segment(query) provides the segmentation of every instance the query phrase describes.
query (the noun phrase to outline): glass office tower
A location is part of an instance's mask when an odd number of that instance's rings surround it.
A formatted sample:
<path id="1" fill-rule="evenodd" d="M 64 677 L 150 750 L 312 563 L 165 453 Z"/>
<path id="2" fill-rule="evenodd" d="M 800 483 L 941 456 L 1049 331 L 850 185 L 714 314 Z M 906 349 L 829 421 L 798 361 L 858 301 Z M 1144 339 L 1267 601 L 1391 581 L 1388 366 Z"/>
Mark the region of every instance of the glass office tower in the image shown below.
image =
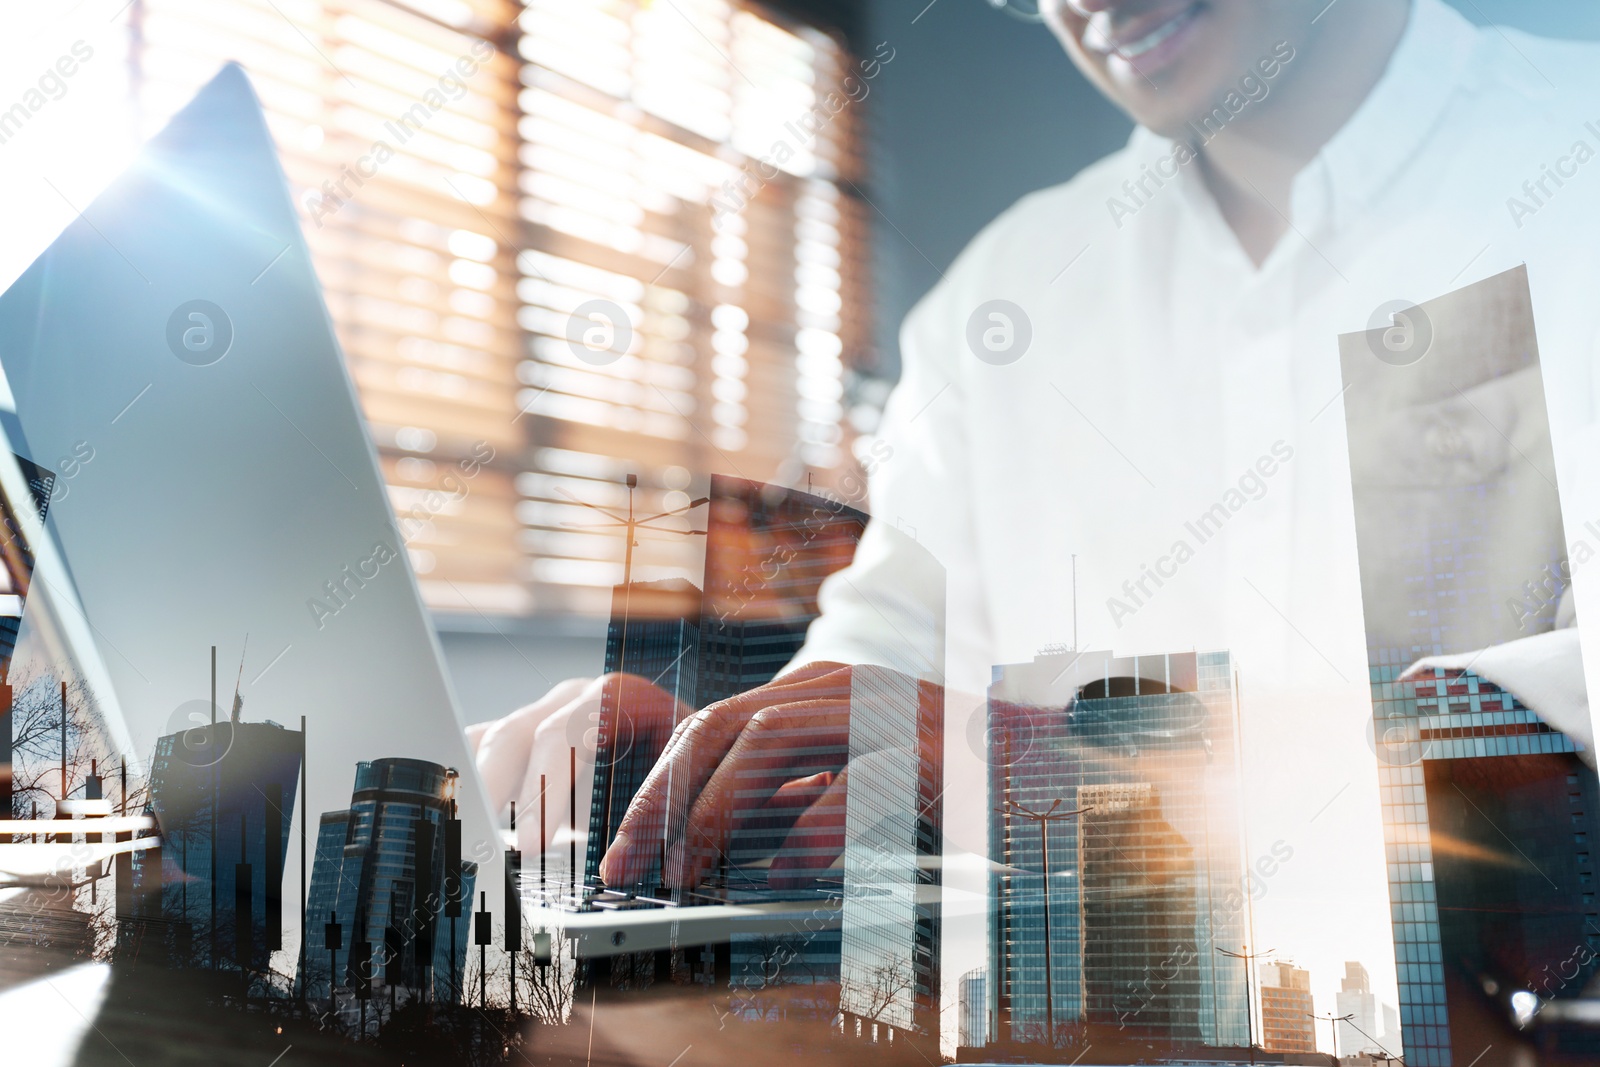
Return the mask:
<path id="1" fill-rule="evenodd" d="M 705 602 L 700 628 L 698 708 L 771 681 L 802 647 L 808 626 L 818 616 L 817 593 L 824 579 L 850 562 L 869 519 L 865 514 L 840 502 L 778 486 L 717 475 L 712 477 L 704 584 Z"/>
<path id="2" fill-rule="evenodd" d="M 152 952 L 179 966 L 219 966 L 252 971 L 263 970 L 281 943 L 283 920 L 282 880 L 302 755 L 302 735 L 269 721 L 258 723 L 222 721 L 158 738 L 152 760 L 148 801 L 161 826 L 163 847 L 134 856 L 135 877 L 150 896 L 119 898 L 128 909 L 118 917 L 143 926 L 141 953 Z"/>
<path id="3" fill-rule="evenodd" d="M 648 990 L 655 982 L 705 983 L 734 989 L 733 1010 L 745 1018 L 763 1018 L 775 986 L 786 987 L 784 1012 L 794 1014 L 807 986 L 819 991 L 809 1010 L 868 1037 L 886 1032 L 937 1033 L 940 972 L 939 858 L 942 851 L 943 613 L 910 602 L 882 607 L 895 615 L 895 667 L 858 667 L 811 693 L 822 705 L 799 723 L 765 723 L 762 761 L 744 771 L 716 843 L 663 841 L 626 881 L 587 903 L 595 907 L 658 906 L 663 891 L 678 903 L 766 905 L 769 922 L 734 923 L 725 943 L 626 953 L 584 960 L 578 980 L 612 992 Z M 682 714 L 771 681 L 802 647 L 824 578 L 850 562 L 867 518 L 840 502 L 779 487 L 717 476 L 712 479 L 705 594 L 691 612 L 694 587 L 683 581 L 617 587 L 608 635 L 607 665 L 656 681 L 656 694 L 620 688 L 602 701 L 588 865 L 592 891 L 603 851 Z M 797 816 L 820 801 L 833 817 L 796 830 Z M 926 585 L 942 589 L 943 571 L 928 556 Z M 684 861 L 703 872 L 694 885 L 679 889 Z M 840 773 L 848 773 L 849 789 L 827 792 Z M 926 553 L 909 541 L 906 552 L 922 559 Z"/>
<path id="4" fill-rule="evenodd" d="M 1336 1029 L 1339 1049 L 1346 1054 L 1369 1050 L 1388 1051 L 1379 1043 L 1382 1039 L 1378 1019 L 1378 1006 L 1375 995 L 1371 992 L 1369 972 L 1359 961 L 1346 961 L 1340 989 L 1336 996 L 1335 1017 L 1350 1016 L 1348 1020 L 1337 1022 Z"/>
<path id="5" fill-rule="evenodd" d="M 648 682 L 649 686 L 625 687 L 614 680 L 604 688 L 595 738 L 593 788 L 585 870 L 586 883 L 598 884 L 600 863 L 627 810 L 628 805 L 658 759 L 678 722 L 695 707 L 701 598 L 699 589 L 684 580 L 668 580 L 615 587 L 607 637 L 604 674 L 628 673 Z M 662 883 L 661 859 L 665 854 L 665 841 L 660 855 L 637 876 L 636 886 L 652 892 Z M 666 826 L 643 828 L 646 835 L 659 838 Z"/>
<path id="6" fill-rule="evenodd" d="M 358 763 L 350 808 L 321 815 L 307 904 L 309 936 L 303 982 L 308 996 L 326 996 L 331 968 L 337 967 L 340 989 L 352 985 L 348 950 L 361 939 L 371 945 L 376 981 L 440 1003 L 460 1002 L 477 865 L 460 859 L 460 825 L 453 815 L 454 771 L 427 761 L 399 757 Z M 340 948 L 332 955 L 326 950 L 325 926 L 331 918 L 341 926 Z"/>
<path id="7" fill-rule="evenodd" d="M 986 992 L 986 971 L 982 968 L 976 968 L 961 976 L 958 992 L 958 1009 L 959 1013 L 958 1046 L 965 1048 L 975 1048 L 988 1044 L 988 1006 Z"/>
<path id="8" fill-rule="evenodd" d="M 1115 1022 L 1131 1036 L 1188 1045 L 1200 1043 L 1201 994 L 1198 952 L 1173 954 L 1170 946 L 1187 943 L 1196 926 L 1196 851 L 1164 816 L 1161 793 L 1149 782 L 1078 785 L 1076 803 L 1085 809 L 1078 822 L 1076 866 L 1080 888 L 1079 909 L 1083 1015 L 1088 1022 Z M 1163 984 L 1158 995 L 1140 996 L 1153 974 Z"/>
<path id="9" fill-rule="evenodd" d="M 1517 268 L 1400 313 L 1430 339 L 1422 353 L 1391 351 L 1382 330 L 1340 338 L 1355 517 L 1406 1063 L 1414 1067 L 1490 1067 L 1524 1060 L 1516 1003 L 1537 1003 L 1541 1051 L 1593 1063 L 1600 1051 L 1595 1032 L 1544 1026 L 1561 1013 L 1552 1003 L 1576 996 L 1596 971 L 1600 932 L 1591 849 L 1600 790 L 1571 737 L 1486 675 L 1507 678 L 1505 663 L 1577 644 L 1564 533 L 1526 268 Z M 1445 663 L 1415 666 L 1420 658 L 1455 654 Z"/>
<path id="10" fill-rule="evenodd" d="M 994 1024 L 990 1042 L 1052 1043 L 1057 1046 L 1127 1043 L 1158 1050 L 1246 1044 L 1247 1027 L 1243 968 L 1217 948 L 1239 949 L 1245 939 L 1235 714 L 1231 658 L 1226 651 L 1118 657 L 1108 652 L 1067 652 L 996 668 L 989 696 L 991 912 L 988 1004 Z"/>
<path id="11" fill-rule="evenodd" d="M 942 690 L 913 677 L 880 667 L 858 666 L 852 670 L 849 780 L 846 792 L 840 956 L 840 1013 L 905 1031 L 937 1032 L 940 990 L 939 858 L 942 854 Z"/>

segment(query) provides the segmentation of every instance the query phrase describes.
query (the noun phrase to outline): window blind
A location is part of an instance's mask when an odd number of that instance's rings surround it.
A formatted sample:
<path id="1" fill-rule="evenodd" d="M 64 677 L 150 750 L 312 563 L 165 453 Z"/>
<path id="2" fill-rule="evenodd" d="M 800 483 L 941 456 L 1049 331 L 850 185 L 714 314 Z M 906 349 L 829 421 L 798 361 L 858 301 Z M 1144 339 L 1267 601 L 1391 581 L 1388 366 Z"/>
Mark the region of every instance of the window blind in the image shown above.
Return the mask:
<path id="1" fill-rule="evenodd" d="M 590 506 L 626 509 L 625 473 L 639 476 L 633 506 L 644 515 L 688 505 L 691 482 L 711 473 L 803 484 L 849 463 L 842 403 L 844 366 L 867 346 L 866 219 L 860 200 L 856 62 L 833 36 L 731 0 L 218 0 L 137 0 L 129 11 L 133 81 L 143 132 L 152 134 L 228 58 L 243 63 L 262 98 L 426 600 L 437 611 L 496 617 L 541 611 L 604 614 L 622 570 L 623 541 Z M 641 533 L 633 577 L 645 581 L 696 570 L 698 539 Z"/>

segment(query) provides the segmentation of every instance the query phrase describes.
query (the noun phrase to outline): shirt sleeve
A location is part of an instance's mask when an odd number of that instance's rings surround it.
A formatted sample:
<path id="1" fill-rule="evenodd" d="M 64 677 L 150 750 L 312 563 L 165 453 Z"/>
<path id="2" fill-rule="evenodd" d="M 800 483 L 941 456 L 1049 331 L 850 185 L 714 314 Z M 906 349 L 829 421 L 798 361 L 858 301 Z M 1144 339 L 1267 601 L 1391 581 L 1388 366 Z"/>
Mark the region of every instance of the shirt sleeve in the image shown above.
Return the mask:
<path id="1" fill-rule="evenodd" d="M 988 663 L 989 627 L 973 527 L 973 473 L 970 468 L 969 419 L 961 373 L 966 328 L 948 280 L 935 288 L 907 317 L 901 331 L 902 376 L 887 403 L 875 453 L 878 460 L 869 475 L 869 507 L 872 517 L 852 563 L 825 581 L 819 598 L 822 614 L 810 627 L 805 644 L 787 669 L 818 661 L 877 664 L 946 682 L 945 660 Z M 987 679 L 964 680 L 981 690 Z"/>

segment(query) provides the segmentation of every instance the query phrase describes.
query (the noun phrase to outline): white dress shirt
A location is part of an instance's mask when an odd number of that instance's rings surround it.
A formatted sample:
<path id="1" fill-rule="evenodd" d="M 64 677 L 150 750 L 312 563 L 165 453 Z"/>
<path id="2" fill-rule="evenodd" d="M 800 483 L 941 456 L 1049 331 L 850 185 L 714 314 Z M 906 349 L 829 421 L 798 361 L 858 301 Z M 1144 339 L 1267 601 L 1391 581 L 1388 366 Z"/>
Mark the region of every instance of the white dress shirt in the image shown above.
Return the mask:
<path id="1" fill-rule="evenodd" d="M 949 682 L 981 693 L 992 667 L 1072 639 L 1072 555 L 1078 556 L 1078 646 L 1141 650 L 1226 646 L 1259 671 L 1271 660 L 1314 680 L 1337 668 L 1362 679 L 1364 656 L 1337 335 L 1367 328 L 1382 304 L 1426 300 L 1527 262 L 1569 541 L 1600 515 L 1592 485 L 1595 449 L 1596 232 L 1600 227 L 1600 158 L 1585 163 L 1533 213 L 1514 220 L 1508 198 L 1531 202 L 1521 187 L 1584 141 L 1600 153 L 1600 48 L 1474 27 L 1438 0 L 1419 0 L 1390 67 L 1367 101 L 1294 182 L 1286 234 L 1258 269 L 1242 251 L 1191 162 L 1129 215 L 1107 205 L 1135 203 L 1122 185 L 1174 151 L 1173 142 L 1139 128 L 1126 147 L 1063 185 L 1029 195 L 986 228 L 907 318 L 902 331 L 903 372 L 880 429 L 888 453 L 870 482 L 874 521 L 851 568 L 824 589 L 823 612 L 798 660 L 894 662 L 893 635 L 882 608 L 925 584 L 894 549 L 894 527 L 925 546 L 947 570 Z M 1006 365 L 979 359 L 966 342 L 972 312 L 996 298 L 1019 306 L 1032 329 L 1027 350 Z M 1266 456 L 1265 490 L 1232 515 L 1221 535 L 1200 543 L 1185 525 L 1225 497 Z M 1186 537 L 1195 553 L 1138 605 L 1123 589 Z"/>
<path id="2" fill-rule="evenodd" d="M 1257 912 L 1259 937 L 1330 977 L 1348 957 L 1385 969 L 1390 939 L 1338 337 L 1386 321 L 1378 309 L 1397 301 L 1422 302 L 1527 263 L 1567 539 L 1600 549 L 1595 351 L 1600 305 L 1595 258 L 1600 245 L 1600 48 L 1475 27 L 1438 0 L 1416 0 L 1402 43 L 1369 99 L 1294 181 L 1284 236 L 1259 268 L 1243 252 L 1192 163 L 1133 199 L 1125 186 L 1174 155 L 1174 142 L 1140 128 L 1124 148 L 1062 185 L 1029 195 L 983 230 L 903 323 L 901 379 L 886 409 L 871 493 L 872 521 L 853 564 L 823 588 L 823 611 L 797 661 L 898 662 L 896 612 L 945 594 L 948 685 L 956 692 L 982 694 L 996 665 L 1029 660 L 1047 644 L 1132 654 L 1228 648 L 1239 668 L 1246 807 L 1256 852 L 1280 837 L 1298 849 Z M 953 698 L 947 710 L 946 791 L 947 848 L 984 853 L 981 700 Z M 1013 362 L 980 358 L 967 341 L 973 312 L 994 299 L 1020 307 L 1032 338 Z M 1600 603 L 1600 568 L 1575 551 L 1577 603 Z M 896 542 L 911 536 L 944 566 L 944 590 Z M 1189 526 L 1220 502 L 1228 521 L 1202 542 Z M 979 962 L 977 929 L 953 972 Z M 1589 678 L 1600 677 L 1594 639 L 1588 641 Z"/>

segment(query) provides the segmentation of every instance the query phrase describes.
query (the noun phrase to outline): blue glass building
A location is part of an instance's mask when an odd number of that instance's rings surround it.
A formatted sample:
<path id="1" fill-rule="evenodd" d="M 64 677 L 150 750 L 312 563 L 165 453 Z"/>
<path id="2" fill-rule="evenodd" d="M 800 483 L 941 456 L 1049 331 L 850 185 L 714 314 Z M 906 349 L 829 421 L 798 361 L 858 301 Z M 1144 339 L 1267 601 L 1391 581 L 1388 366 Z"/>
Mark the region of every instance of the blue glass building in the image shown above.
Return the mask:
<path id="1" fill-rule="evenodd" d="M 162 828 L 163 847 L 132 857 L 130 874 L 145 893 L 120 899 L 138 911 L 118 916 L 143 927 L 140 952 L 159 953 L 175 965 L 261 971 L 282 943 L 283 913 L 282 880 L 302 755 L 302 734 L 271 722 L 251 723 L 222 721 L 158 738 L 152 760 L 148 801 Z"/>
<path id="2" fill-rule="evenodd" d="M 350 808 L 321 815 L 307 904 L 309 935 L 304 983 L 308 996 L 326 996 L 331 966 L 339 967 L 339 988 L 352 985 L 348 954 L 352 943 L 363 939 L 372 946 L 375 985 L 393 986 L 442 1004 L 460 1002 L 477 867 L 472 861 L 460 861 L 459 884 L 451 876 L 452 859 L 459 860 L 459 821 L 452 836 L 454 773 L 423 759 L 390 758 L 358 763 Z M 341 948 L 334 957 L 325 948 L 324 927 L 331 917 L 341 926 Z M 451 897 L 460 903 L 453 923 L 449 914 Z"/>
<path id="3" fill-rule="evenodd" d="M 1513 997 L 1539 1005 L 1576 996 L 1600 967 L 1600 921 L 1591 848 L 1600 801 L 1595 772 L 1578 757 L 1576 745 L 1517 698 L 1469 670 L 1480 649 L 1546 634 L 1571 610 L 1570 575 L 1526 268 L 1517 268 L 1428 302 L 1409 314 L 1432 332 L 1425 359 L 1395 362 L 1384 358 L 1380 332 L 1340 338 L 1355 520 L 1399 991 L 1404 1060 L 1412 1067 L 1490 1067 L 1526 1061 L 1528 1036 L 1517 1023 Z M 1600 1036 L 1538 1026 L 1542 1054 L 1567 1054 L 1584 1063 L 1600 1061 Z M 1462 668 L 1407 670 L 1425 656 L 1463 654 Z"/>

